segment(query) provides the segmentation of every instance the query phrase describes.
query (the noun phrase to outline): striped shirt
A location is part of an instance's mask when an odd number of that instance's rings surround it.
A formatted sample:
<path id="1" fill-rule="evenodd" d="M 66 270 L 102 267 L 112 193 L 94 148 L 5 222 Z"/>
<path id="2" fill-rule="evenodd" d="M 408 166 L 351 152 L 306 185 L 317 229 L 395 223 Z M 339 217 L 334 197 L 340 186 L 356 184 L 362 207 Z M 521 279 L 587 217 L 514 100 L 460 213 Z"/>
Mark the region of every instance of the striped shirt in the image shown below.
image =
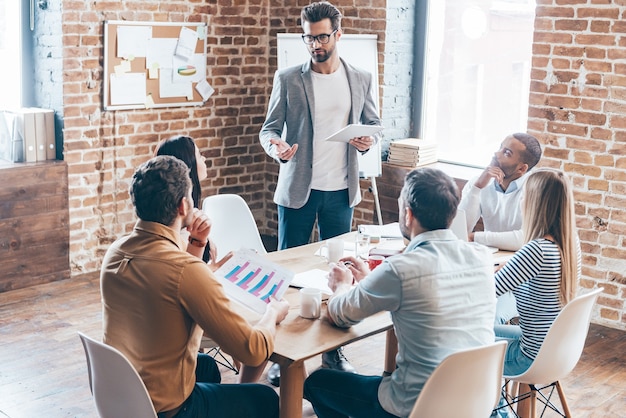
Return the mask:
<path id="1" fill-rule="evenodd" d="M 543 238 L 530 241 L 518 251 L 514 255 L 495 275 L 497 297 L 511 290 L 515 296 L 520 319 L 519 323 L 522 334 L 520 341 L 520 349 L 528 358 L 535 359 L 548 331 L 561 310 L 561 305 L 559 298 L 561 271 L 561 259 L 558 246 L 554 243 Z"/>

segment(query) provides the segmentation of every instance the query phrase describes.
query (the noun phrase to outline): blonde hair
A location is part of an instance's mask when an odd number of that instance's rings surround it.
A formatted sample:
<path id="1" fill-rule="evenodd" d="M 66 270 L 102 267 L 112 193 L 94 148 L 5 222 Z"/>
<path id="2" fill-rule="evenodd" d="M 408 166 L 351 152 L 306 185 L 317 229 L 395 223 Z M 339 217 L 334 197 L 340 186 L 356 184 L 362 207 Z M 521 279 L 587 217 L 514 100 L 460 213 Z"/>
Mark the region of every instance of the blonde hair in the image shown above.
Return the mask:
<path id="1" fill-rule="evenodd" d="M 523 229 L 526 242 L 549 235 L 553 238 L 560 251 L 561 262 L 560 300 L 563 306 L 576 296 L 578 276 L 578 247 L 572 186 L 567 176 L 562 171 L 548 168 L 542 168 L 534 171 L 530 174 L 526 182 L 524 200 L 522 207 L 523 213 Z"/>

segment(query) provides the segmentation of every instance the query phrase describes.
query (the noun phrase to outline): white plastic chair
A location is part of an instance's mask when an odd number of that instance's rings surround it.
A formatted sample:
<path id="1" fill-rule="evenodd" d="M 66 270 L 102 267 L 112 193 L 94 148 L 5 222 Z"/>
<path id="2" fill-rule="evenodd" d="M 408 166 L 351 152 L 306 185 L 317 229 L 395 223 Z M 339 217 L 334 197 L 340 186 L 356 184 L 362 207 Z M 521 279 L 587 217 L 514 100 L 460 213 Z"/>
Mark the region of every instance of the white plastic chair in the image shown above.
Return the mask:
<path id="1" fill-rule="evenodd" d="M 230 251 L 234 251 L 242 248 L 247 249 L 252 249 L 261 254 L 267 253 L 262 241 L 252 214 L 244 199 L 237 195 L 231 194 L 221 194 L 206 197 L 203 201 L 202 210 L 212 220 L 212 225 L 210 237 L 216 245 L 218 250 L 218 255 L 220 258 L 225 255 Z"/>
<path id="2" fill-rule="evenodd" d="M 447 418 L 451 417 L 480 418 L 488 417 L 500 398 L 501 383 L 504 357 L 507 343 L 502 340 L 489 345 L 463 350 L 452 354 L 444 359 L 437 367 L 426 382 L 408 418 Z"/>
<path id="3" fill-rule="evenodd" d="M 141 378 L 133 366 L 121 352 L 114 348 L 103 343 L 94 340 L 79 332 L 86 356 L 90 387 L 99 417 L 104 418 L 134 417 L 141 418 L 156 418 L 157 415 L 148 392 Z"/>
<path id="4" fill-rule="evenodd" d="M 243 198 L 234 194 L 220 194 L 206 197 L 203 201 L 202 210 L 212 221 L 210 237 L 218 249 L 218 258 L 222 257 L 230 251 L 235 251 L 242 248 L 247 249 L 252 249 L 261 254 L 267 253 L 257 228 L 256 223 L 250 210 Z M 222 353 L 219 347 L 207 337 L 203 337 L 200 348 L 206 350 L 207 354 L 212 355 L 216 362 L 238 374 L 240 369 L 235 362 L 231 362 Z"/>
<path id="5" fill-rule="evenodd" d="M 580 359 L 588 332 L 592 309 L 598 295 L 602 292 L 604 288 L 598 288 L 588 293 L 577 297 L 568 303 L 559 314 L 552 325 L 535 359 L 527 371 L 518 375 L 504 376 L 506 388 L 512 382 L 513 389 L 507 396 L 510 405 L 529 398 L 530 417 L 536 417 L 536 404 L 537 398 L 544 405 L 540 417 L 549 408 L 564 417 L 572 417 L 564 393 L 559 381 L 568 375 L 574 368 Z M 555 389 L 557 390 L 563 412 L 549 401 Z M 520 383 L 530 386 L 530 391 L 522 394 L 517 394 Z M 542 391 L 546 389 L 550 392 L 546 395 Z"/>

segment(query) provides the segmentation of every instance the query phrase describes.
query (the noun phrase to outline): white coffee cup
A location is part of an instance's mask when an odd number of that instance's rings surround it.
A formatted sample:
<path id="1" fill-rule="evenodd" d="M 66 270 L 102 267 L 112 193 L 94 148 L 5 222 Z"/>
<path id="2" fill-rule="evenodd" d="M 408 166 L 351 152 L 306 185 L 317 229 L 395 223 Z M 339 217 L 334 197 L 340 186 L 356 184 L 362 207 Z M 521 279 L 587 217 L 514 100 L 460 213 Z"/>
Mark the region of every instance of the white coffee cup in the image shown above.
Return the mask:
<path id="1" fill-rule="evenodd" d="M 312 288 L 301 288 L 300 291 L 300 316 L 304 318 L 311 319 L 316 319 L 320 317 L 321 311 L 321 307 L 322 293 L 320 289 Z"/>
<path id="2" fill-rule="evenodd" d="M 329 263 L 338 263 L 339 259 L 343 257 L 344 249 L 344 240 L 336 238 L 332 238 L 327 240 L 323 247 L 327 248 L 326 249 L 326 258 Z"/>

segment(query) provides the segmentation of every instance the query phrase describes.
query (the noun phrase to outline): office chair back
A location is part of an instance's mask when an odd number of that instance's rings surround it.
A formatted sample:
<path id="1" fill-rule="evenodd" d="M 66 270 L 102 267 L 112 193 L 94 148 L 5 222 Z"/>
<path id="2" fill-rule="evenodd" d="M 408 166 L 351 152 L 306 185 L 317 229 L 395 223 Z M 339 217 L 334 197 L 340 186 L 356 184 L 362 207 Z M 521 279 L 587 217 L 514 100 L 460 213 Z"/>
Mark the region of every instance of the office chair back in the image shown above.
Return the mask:
<path id="1" fill-rule="evenodd" d="M 515 404 L 525 399 L 529 400 L 522 404 L 518 404 L 518 411 L 521 415 L 535 418 L 537 413 L 536 405 L 538 400 L 543 406 L 540 416 L 544 416 L 545 411 L 552 410 L 565 417 L 572 417 L 560 380 L 567 376 L 574 368 L 580 359 L 588 332 L 592 309 L 598 295 L 602 292 L 604 288 L 598 288 L 586 294 L 577 297 L 568 303 L 561 311 L 553 323 L 535 359 L 527 371 L 518 375 L 505 375 L 505 384 L 504 388 L 510 408 Z M 551 402 L 552 395 L 556 389 L 558 394 L 561 412 L 558 405 Z M 521 393 L 522 384 L 527 385 Z"/>
<path id="2" fill-rule="evenodd" d="M 535 384 L 547 384 L 560 380 L 568 375 L 578 363 L 583 350 L 589 327 L 592 309 L 598 295 L 602 292 L 604 288 L 598 288 L 586 294 L 579 296 L 572 300 L 564 307 L 555 320 L 547 334 L 545 339 L 535 359 L 527 371 L 519 375 L 505 377 L 520 383 Z"/>
<path id="3" fill-rule="evenodd" d="M 506 341 L 499 341 L 489 345 L 464 350 L 454 353 L 447 357 L 440 363 L 426 382 L 408 418 L 446 418 L 458 416 L 466 418 L 483 418 L 488 417 L 500 398 L 504 356 L 506 349 Z"/>
<path id="4" fill-rule="evenodd" d="M 250 210 L 244 199 L 237 195 L 233 194 L 220 194 L 206 197 L 203 201 L 202 209 L 212 221 L 211 233 L 210 236 L 217 247 L 218 251 L 218 257 L 221 258 L 229 252 L 241 249 L 252 249 L 261 254 L 266 254 L 267 252 L 261 239 L 256 223 Z"/>
<path id="5" fill-rule="evenodd" d="M 90 388 L 94 399 L 99 417 L 104 418 L 134 417 L 139 418 L 157 418 L 156 413 L 148 392 L 141 378 L 132 365 L 122 353 L 116 349 L 103 343 L 94 340 L 79 332 L 86 356 Z"/>

